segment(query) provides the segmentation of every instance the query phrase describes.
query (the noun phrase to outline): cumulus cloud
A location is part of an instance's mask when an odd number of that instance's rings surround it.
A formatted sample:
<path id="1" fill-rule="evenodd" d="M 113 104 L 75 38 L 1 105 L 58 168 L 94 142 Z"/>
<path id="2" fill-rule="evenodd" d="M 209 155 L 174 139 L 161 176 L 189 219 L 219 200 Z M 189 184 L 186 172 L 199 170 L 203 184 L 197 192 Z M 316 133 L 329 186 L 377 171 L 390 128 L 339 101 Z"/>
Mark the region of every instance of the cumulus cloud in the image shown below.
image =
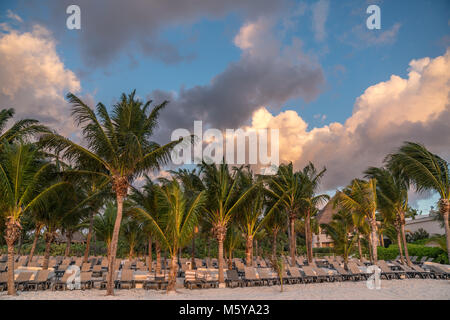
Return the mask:
<path id="1" fill-rule="evenodd" d="M 76 31 L 79 35 L 79 45 L 85 62 L 90 67 L 106 66 L 122 53 L 133 54 L 137 51 L 169 64 L 179 63 L 193 58 L 193 53 L 181 53 L 176 44 L 170 43 L 159 37 L 160 33 L 171 27 L 185 26 L 193 23 L 200 18 L 214 19 L 222 17 L 230 13 L 243 14 L 248 20 L 264 14 L 272 14 L 282 9 L 285 5 L 285 1 L 258 0 L 254 1 L 228 0 L 165 1 L 155 0 L 134 0 L 131 5 L 128 1 L 118 0 L 76 0 L 47 0 L 46 4 L 50 9 L 48 23 L 54 32 L 63 32 L 67 16 L 64 11 L 70 4 L 77 4 L 81 9 L 81 30 Z M 41 1 L 37 1 L 35 6 L 42 6 Z"/>
<path id="2" fill-rule="evenodd" d="M 405 141 L 416 141 L 424 144 L 432 151 L 448 159 L 450 155 L 448 140 L 450 133 L 450 65 L 450 48 L 443 56 L 413 60 L 409 64 L 409 74 L 405 79 L 393 74 L 389 80 L 374 85 L 366 89 L 364 93 L 356 99 L 352 116 L 343 123 L 335 122 L 325 126 L 308 130 L 308 125 L 295 111 L 289 110 L 274 116 L 264 107 L 253 113 L 251 128 L 278 128 L 280 132 L 280 162 L 293 161 L 297 169 L 302 167 L 310 160 L 318 166 L 326 166 L 328 170 L 322 187 L 327 190 L 345 185 L 353 178 L 362 176 L 362 172 L 369 166 L 380 166 L 384 157 L 389 153 L 394 151 Z"/>
<path id="3" fill-rule="evenodd" d="M 213 78 L 208 84 L 187 89 L 183 88 L 178 93 L 159 91 L 154 91 L 148 96 L 156 101 L 167 99 L 171 101 L 168 108 L 161 115 L 161 135 L 165 140 L 169 139 L 171 130 L 178 128 L 191 128 L 195 120 L 202 120 L 205 127 L 212 127 L 220 129 L 228 128 L 233 129 L 248 123 L 253 112 L 261 106 L 279 107 L 288 100 L 295 98 L 302 98 L 306 101 L 310 101 L 318 95 L 325 81 L 321 66 L 314 59 L 303 53 L 301 39 L 293 38 L 291 45 L 282 45 L 273 33 L 275 22 L 269 18 L 262 17 L 243 25 L 234 39 L 234 43 L 242 50 L 242 55 L 239 61 L 231 63 L 224 71 Z"/>
<path id="4" fill-rule="evenodd" d="M 65 134 L 70 134 L 74 132 L 74 128 L 69 108 L 64 99 L 64 94 L 68 91 L 79 92 L 81 88 L 80 82 L 72 71 L 67 69 L 57 53 L 55 42 L 48 30 L 42 26 L 36 25 L 28 32 L 21 32 L 10 29 L 6 32 L 0 34 L 0 108 L 14 108 L 16 112 L 16 118 L 32 118 L 37 119 Z"/>
<path id="5" fill-rule="evenodd" d="M 323 41 L 326 37 L 326 30 L 325 26 L 329 11 L 329 0 L 320 0 L 311 6 L 312 11 L 312 26 L 314 33 L 315 39 L 318 41 Z"/>

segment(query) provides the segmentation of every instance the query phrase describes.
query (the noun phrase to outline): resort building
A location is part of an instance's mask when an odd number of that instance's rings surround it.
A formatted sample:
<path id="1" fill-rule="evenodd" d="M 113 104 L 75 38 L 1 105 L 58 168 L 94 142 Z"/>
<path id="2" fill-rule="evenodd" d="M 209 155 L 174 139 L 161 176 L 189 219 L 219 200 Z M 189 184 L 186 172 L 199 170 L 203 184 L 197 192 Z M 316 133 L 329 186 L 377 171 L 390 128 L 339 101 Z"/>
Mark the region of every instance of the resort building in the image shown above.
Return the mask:
<path id="1" fill-rule="evenodd" d="M 406 218 L 405 229 L 409 232 L 415 232 L 420 229 L 424 229 L 430 236 L 437 234 L 441 235 L 445 234 L 445 230 L 440 221 L 436 219 L 439 213 L 432 207 L 428 215 L 419 215 L 412 218 Z"/>

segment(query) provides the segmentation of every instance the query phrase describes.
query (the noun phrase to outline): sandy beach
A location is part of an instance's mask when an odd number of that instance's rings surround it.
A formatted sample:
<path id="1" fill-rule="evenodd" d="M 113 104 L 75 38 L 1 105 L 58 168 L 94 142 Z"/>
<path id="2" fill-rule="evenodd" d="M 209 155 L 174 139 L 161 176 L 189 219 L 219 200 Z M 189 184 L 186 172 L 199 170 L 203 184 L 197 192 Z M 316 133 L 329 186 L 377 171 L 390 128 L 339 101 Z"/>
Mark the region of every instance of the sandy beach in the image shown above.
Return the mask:
<path id="1" fill-rule="evenodd" d="M 105 297 L 105 291 L 96 289 L 87 290 L 61 291 L 53 292 L 49 290 L 34 292 L 19 292 L 17 297 L 8 297 L 5 292 L 0 293 L 0 300 L 104 300 L 191 300 L 209 300 L 213 299 L 224 300 L 326 300 L 411 300 L 419 299 L 432 300 L 450 300 L 450 281 L 446 280 L 418 279 L 409 279 L 407 280 L 396 280 L 382 281 L 380 290 L 371 290 L 367 288 L 365 282 L 351 282 L 285 285 L 282 294 L 279 286 L 261 287 L 211 289 L 178 289 L 176 294 L 167 295 L 164 291 L 159 291 L 138 289 L 124 290 L 115 290 L 115 297 Z"/>

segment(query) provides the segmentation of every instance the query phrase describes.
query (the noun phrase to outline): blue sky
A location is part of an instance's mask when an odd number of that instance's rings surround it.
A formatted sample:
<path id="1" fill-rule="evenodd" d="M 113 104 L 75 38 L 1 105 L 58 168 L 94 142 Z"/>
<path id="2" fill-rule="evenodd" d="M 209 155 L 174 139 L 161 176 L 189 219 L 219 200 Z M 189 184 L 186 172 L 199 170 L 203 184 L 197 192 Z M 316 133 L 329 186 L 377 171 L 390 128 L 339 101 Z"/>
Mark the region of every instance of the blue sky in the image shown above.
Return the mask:
<path id="1" fill-rule="evenodd" d="M 148 30 L 150 42 L 163 43 L 171 47 L 182 57 L 180 61 L 168 63 L 153 54 L 145 53 L 141 48 L 148 25 L 138 26 L 129 33 L 130 41 L 125 40 L 115 49 L 113 57 L 105 63 L 101 60 L 89 63 L 89 44 L 82 41 L 93 38 L 93 15 L 89 16 L 91 9 L 81 1 L 71 1 L 81 7 L 81 30 L 66 30 L 64 5 L 57 1 L 1 1 L 0 6 L 0 22 L 8 23 L 14 30 L 25 32 L 37 23 L 49 29 L 56 42 L 56 50 L 66 69 L 73 71 L 81 83 L 81 95 L 91 95 L 94 102 L 100 101 L 109 106 L 122 93 L 137 89 L 138 95 L 144 98 L 149 97 L 156 90 L 172 93 L 177 96 L 182 88 L 187 89 L 197 86 L 208 86 L 214 78 L 242 59 L 243 50 L 234 43 L 235 38 L 245 24 L 256 21 L 259 16 L 269 16 L 275 24 L 270 30 L 283 47 L 289 47 L 295 39 L 301 40 L 301 52 L 322 70 L 324 80 L 318 93 L 307 99 L 301 94 L 290 94 L 287 99 L 281 100 L 281 106 L 264 105 L 275 116 L 286 110 L 294 110 L 308 125 L 308 130 L 335 122 L 344 123 L 352 114 L 356 99 L 369 87 L 390 79 L 393 74 L 407 78 L 409 61 L 426 57 L 434 58 L 444 55 L 450 43 L 450 2 L 445 0 L 325 1 L 320 2 L 328 9 L 318 13 L 325 19 L 320 40 L 312 10 L 319 1 L 287 1 L 285 9 L 274 12 L 269 7 L 267 11 L 251 8 L 238 9 L 231 8 L 206 10 L 195 8 L 186 13 L 187 19 L 168 14 L 170 21 Z M 371 4 L 377 4 L 381 9 L 381 30 L 368 30 L 365 26 L 368 15 L 365 9 Z M 419 206 L 426 210 L 435 199 L 420 201 Z M 11 18 L 11 13 L 21 16 L 23 23 Z M 132 31 L 145 34 L 134 38 Z M 149 19 L 152 19 L 152 8 L 149 4 Z M 113 12 L 114 8 L 105 9 L 105 14 Z M 246 124 L 250 123 L 250 118 L 245 120 Z M 119 20 L 109 22 L 119 24 Z"/>

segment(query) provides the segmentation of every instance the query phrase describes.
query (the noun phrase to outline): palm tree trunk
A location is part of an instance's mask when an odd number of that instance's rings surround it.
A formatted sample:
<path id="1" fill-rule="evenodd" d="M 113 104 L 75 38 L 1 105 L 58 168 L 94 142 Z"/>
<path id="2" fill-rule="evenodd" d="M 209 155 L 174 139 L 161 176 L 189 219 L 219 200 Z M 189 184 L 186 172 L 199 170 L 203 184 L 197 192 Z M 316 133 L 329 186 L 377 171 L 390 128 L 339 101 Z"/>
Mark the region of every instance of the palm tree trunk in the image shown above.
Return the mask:
<path id="1" fill-rule="evenodd" d="M 307 210 L 305 218 L 305 231 L 306 245 L 307 253 L 308 263 L 312 263 L 313 259 L 312 248 L 312 242 L 311 231 L 310 216 L 310 212 L 311 211 Z"/>
<path id="2" fill-rule="evenodd" d="M 253 242 L 253 238 L 251 235 L 247 235 L 246 238 L 246 265 L 248 266 L 252 266 L 252 260 Z"/>
<path id="3" fill-rule="evenodd" d="M 192 242 L 192 249 L 191 264 L 191 268 L 194 269 L 195 267 L 195 232 L 193 233 Z"/>
<path id="4" fill-rule="evenodd" d="M 375 218 L 372 218 L 370 222 L 371 224 L 371 231 L 372 237 L 371 235 L 372 245 L 372 253 L 373 263 L 376 264 L 377 262 L 377 248 L 378 244 L 377 227 Z"/>
<path id="5" fill-rule="evenodd" d="M 380 237 L 381 246 L 384 247 L 384 240 L 383 235 L 381 232 Z"/>
<path id="6" fill-rule="evenodd" d="M 149 265 L 148 266 L 150 273 L 152 270 L 152 239 L 153 238 L 149 237 L 148 242 L 148 258 L 149 256 L 148 263 Z"/>
<path id="7" fill-rule="evenodd" d="M 289 218 L 290 236 L 290 249 L 291 261 L 291 265 L 294 266 L 295 258 L 296 250 L 296 246 L 295 227 L 295 215 L 291 214 Z"/>
<path id="8" fill-rule="evenodd" d="M 175 287 L 176 283 L 177 265 L 177 260 L 176 253 L 172 253 L 171 256 L 171 263 L 169 275 L 168 280 L 167 293 L 172 292 L 176 292 Z"/>
<path id="9" fill-rule="evenodd" d="M 92 235 L 93 230 L 94 214 L 95 213 L 91 212 L 89 217 L 90 221 L 88 234 L 86 240 L 86 245 L 83 262 L 87 264 L 88 260 L 90 250 L 90 246 Z"/>
<path id="10" fill-rule="evenodd" d="M 405 216 L 404 212 L 400 212 L 401 233 L 403 245 L 403 247 L 405 254 L 407 264 L 411 267 L 412 263 L 409 256 L 406 238 L 405 229 Z"/>
<path id="11" fill-rule="evenodd" d="M 115 271 L 114 269 L 117 250 L 118 239 L 122 217 L 124 194 L 118 191 L 116 195 L 117 201 L 117 214 L 116 218 L 112 237 L 110 247 L 110 252 L 108 260 L 107 288 L 107 292 L 106 295 L 114 295 L 114 281 L 113 276 Z"/>
<path id="12" fill-rule="evenodd" d="M 158 240 L 155 241 L 156 260 L 156 268 L 155 270 L 156 274 L 161 273 L 161 248 Z"/>
<path id="13" fill-rule="evenodd" d="M 448 258 L 450 261 L 450 229 L 449 225 L 450 207 L 450 200 L 446 199 L 441 199 L 440 202 L 440 209 L 444 222 L 444 227 L 446 235 L 446 239 L 447 251 Z"/>
<path id="14" fill-rule="evenodd" d="M 7 244 L 8 252 L 8 272 L 7 276 L 8 290 L 8 295 L 16 295 L 14 280 L 14 244 L 20 234 L 21 230 L 21 226 L 19 222 L 12 216 L 8 216 L 6 220 L 5 240 Z"/>
<path id="15" fill-rule="evenodd" d="M 400 224 L 396 224 L 397 236 L 397 240 L 399 251 L 401 263 L 403 264 L 405 263 L 403 254 L 402 245 L 401 229 Z"/>
<path id="16" fill-rule="evenodd" d="M 219 277 L 218 275 L 219 281 L 219 286 L 222 284 L 224 284 L 224 279 L 223 260 L 223 243 L 224 235 L 222 235 L 218 237 L 218 258 L 219 268 L 218 266 L 219 272 Z"/>
<path id="17" fill-rule="evenodd" d="M 362 250 L 361 241 L 360 234 L 358 234 L 357 245 L 358 243 L 358 249 L 360 260 L 362 259 Z"/>
<path id="18" fill-rule="evenodd" d="M 40 233 L 41 227 L 42 229 L 41 225 L 37 225 L 39 226 L 36 226 L 34 238 L 32 246 L 30 251 L 27 265 L 29 265 L 31 262 L 34 255 L 35 250 L 36 248 Z"/>
<path id="19" fill-rule="evenodd" d="M 67 232 L 66 237 L 67 237 L 65 253 L 65 257 L 68 257 L 70 254 L 71 246 L 72 236 L 72 232 Z"/>
<path id="20" fill-rule="evenodd" d="M 47 231 L 44 235 L 46 246 L 45 250 L 43 263 L 42 268 L 44 270 L 48 270 L 50 252 L 51 244 L 53 241 L 55 236 L 53 232 Z"/>
<path id="21" fill-rule="evenodd" d="M 277 244 L 276 239 L 277 241 L 277 235 L 278 231 L 276 228 L 274 231 L 273 229 L 272 250 L 272 257 L 275 261 L 277 254 Z"/>

